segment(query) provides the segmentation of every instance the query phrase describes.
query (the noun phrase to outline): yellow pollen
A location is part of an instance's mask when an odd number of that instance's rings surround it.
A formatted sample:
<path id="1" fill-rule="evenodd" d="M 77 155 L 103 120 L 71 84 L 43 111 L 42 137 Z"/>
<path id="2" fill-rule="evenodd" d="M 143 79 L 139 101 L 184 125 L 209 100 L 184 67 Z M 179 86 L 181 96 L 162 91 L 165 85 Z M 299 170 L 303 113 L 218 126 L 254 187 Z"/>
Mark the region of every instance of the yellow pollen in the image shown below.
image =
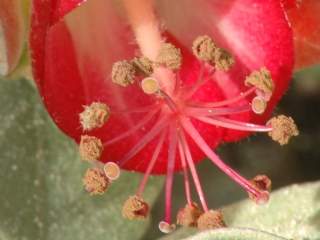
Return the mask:
<path id="1" fill-rule="evenodd" d="M 136 220 L 134 219 L 141 220 L 146 219 L 149 213 L 149 205 L 140 197 L 136 195 L 129 197 L 124 204 L 122 209 L 122 213 L 123 217 L 128 219 L 131 220 Z"/>
<path id="2" fill-rule="evenodd" d="M 226 71 L 230 70 L 233 65 L 234 65 L 235 61 L 231 54 L 226 51 L 226 50 L 221 48 L 217 48 L 214 53 L 214 61 L 216 69 L 222 71 Z"/>
<path id="3" fill-rule="evenodd" d="M 172 70 L 176 70 L 180 68 L 182 64 L 182 55 L 180 49 L 176 48 L 173 44 L 169 43 L 163 43 L 161 47 L 158 55 L 156 59 L 156 63 L 164 66 Z"/>
<path id="4" fill-rule="evenodd" d="M 168 224 L 167 222 L 163 221 L 161 221 L 158 226 L 160 231 L 163 233 L 167 234 L 171 233 L 176 229 L 176 225 L 174 224 Z"/>
<path id="5" fill-rule="evenodd" d="M 296 136 L 298 136 L 299 132 L 297 127 L 294 121 L 291 117 L 287 117 L 283 115 L 282 115 L 275 117 L 268 121 L 267 125 L 269 125 L 272 127 L 272 131 L 268 132 L 268 134 L 274 141 L 279 142 L 280 145 L 284 145 L 288 143 L 291 137 Z"/>
<path id="6" fill-rule="evenodd" d="M 199 218 L 197 223 L 198 229 L 202 231 L 205 230 L 222 228 L 226 227 L 226 224 L 224 223 L 223 216 L 221 212 L 222 211 L 213 210 L 209 210 L 209 211 L 202 214 Z"/>
<path id="7" fill-rule="evenodd" d="M 266 68 L 264 67 L 257 71 L 253 71 L 245 80 L 245 84 L 248 86 L 253 86 L 255 87 L 263 93 L 263 96 L 261 96 L 267 98 L 264 100 L 268 101 L 272 95 L 272 94 L 274 90 L 274 84 L 271 75 L 270 71 Z"/>
<path id="8" fill-rule="evenodd" d="M 88 192 L 92 195 L 96 195 L 100 194 L 100 195 L 104 193 L 107 189 L 109 185 L 109 181 L 102 170 L 98 168 L 91 168 L 87 170 L 83 179 L 83 183 L 87 192 Z"/>
<path id="9" fill-rule="evenodd" d="M 154 94 L 158 92 L 159 92 L 160 89 L 158 81 L 154 78 L 150 77 L 147 77 L 141 81 L 141 85 L 143 92 L 150 95 L 150 94 Z"/>
<path id="10" fill-rule="evenodd" d="M 200 60 L 207 62 L 211 62 L 213 59 L 214 54 L 217 47 L 211 37 L 204 35 L 205 36 L 200 36 L 195 39 L 193 43 L 192 49 L 195 56 Z"/>
<path id="11" fill-rule="evenodd" d="M 267 107 L 267 103 L 264 98 L 260 97 L 261 96 L 258 96 L 254 97 L 251 104 L 253 112 L 257 114 L 263 114 L 265 111 Z"/>
<path id="12" fill-rule="evenodd" d="M 197 225 L 197 221 L 198 219 L 203 213 L 197 205 L 196 203 L 192 203 L 191 205 L 187 204 L 186 205 L 184 208 L 180 209 L 177 215 L 177 224 L 187 227 L 194 227 Z"/>
<path id="13" fill-rule="evenodd" d="M 113 64 L 112 71 L 112 82 L 119 85 L 123 87 L 126 87 L 134 83 L 135 75 L 136 74 L 135 67 L 129 62 L 125 60 L 121 61 L 119 61 Z"/>
<path id="14" fill-rule="evenodd" d="M 139 73 L 141 73 L 146 76 L 150 76 L 153 72 L 153 65 L 152 61 L 145 57 L 137 57 L 132 60 L 132 61 L 133 66 L 136 68 L 136 72 Z"/>
<path id="15" fill-rule="evenodd" d="M 118 165 L 116 163 L 112 162 L 109 162 L 104 165 L 104 170 L 105 174 L 108 178 L 109 179 L 113 181 L 118 179 L 120 175 L 120 169 Z"/>
<path id="16" fill-rule="evenodd" d="M 93 102 L 92 104 L 88 106 L 84 106 L 84 110 L 83 112 L 79 114 L 80 120 L 83 130 L 88 131 L 92 130 L 93 129 L 102 127 L 106 122 L 109 118 L 110 114 L 110 109 L 106 104 L 98 102 Z"/>
<path id="17" fill-rule="evenodd" d="M 81 159 L 88 161 L 94 161 L 99 160 L 103 151 L 103 145 L 100 139 L 97 138 L 93 136 L 83 135 L 82 134 L 79 148 L 79 150 Z"/>

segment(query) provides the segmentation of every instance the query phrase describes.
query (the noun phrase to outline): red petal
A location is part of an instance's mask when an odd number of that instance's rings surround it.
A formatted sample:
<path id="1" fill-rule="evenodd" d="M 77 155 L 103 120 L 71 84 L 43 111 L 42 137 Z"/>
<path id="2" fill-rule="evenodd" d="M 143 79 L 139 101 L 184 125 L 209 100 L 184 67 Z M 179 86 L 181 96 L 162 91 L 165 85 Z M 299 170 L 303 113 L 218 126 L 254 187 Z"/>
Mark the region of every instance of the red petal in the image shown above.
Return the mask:
<path id="1" fill-rule="evenodd" d="M 295 47 L 296 55 L 296 68 L 301 68 L 306 67 L 313 64 L 320 63 L 320 14 L 319 16 L 320 8 L 320 0 L 303 0 L 301 1 L 294 1 L 297 3 L 289 5 L 286 1 L 287 11 L 288 17 L 294 32 Z"/>
<path id="2" fill-rule="evenodd" d="M 148 105 L 153 103 L 153 99 L 144 95 L 138 86 L 134 85 L 127 88 L 120 88 L 111 83 L 110 78 L 111 64 L 116 61 L 133 57 L 137 48 L 133 43 L 134 38 L 122 19 L 118 17 L 108 1 L 89 1 L 78 8 L 61 21 L 51 26 L 52 1 L 35 1 L 32 24 L 31 43 L 34 73 L 40 90 L 47 108 L 57 125 L 70 136 L 78 140 L 82 132 L 79 123 L 78 115 L 83 109 L 82 105 L 89 104 L 93 101 L 102 101 L 108 103 L 114 109 L 129 109 Z M 221 45 L 231 50 L 237 58 L 237 64 L 229 74 L 220 73 L 216 75 L 216 82 L 212 81 L 200 90 L 194 98 L 213 101 L 236 95 L 244 88 L 243 83 L 245 76 L 254 70 L 264 66 L 270 69 L 277 85 L 276 91 L 267 114 L 255 120 L 264 121 L 287 87 L 293 64 L 293 52 L 292 35 L 285 18 L 280 4 L 270 0 L 262 1 L 254 0 L 234 0 L 234 5 L 223 4 L 219 1 L 199 1 L 199 9 L 191 8 L 201 14 L 207 13 L 200 11 L 209 4 L 209 13 L 205 16 L 210 19 L 211 10 L 220 15 L 218 20 L 224 20 L 228 27 L 226 31 L 217 28 L 217 21 L 206 22 L 206 27 L 195 26 L 191 28 L 188 21 L 194 20 L 185 16 L 184 20 L 190 35 L 196 28 L 208 30 L 204 34 L 211 34 L 220 41 Z M 145 115 L 143 114 L 131 115 L 113 114 L 107 124 L 101 129 L 90 133 L 99 137 L 104 141 L 112 138 L 130 127 Z M 199 65 L 180 43 L 186 45 L 185 38 L 174 28 L 170 29 L 171 22 L 167 22 L 172 35 L 180 41 L 176 44 L 183 49 L 184 65 L 181 72 L 182 80 L 186 83 L 193 83 L 199 75 Z M 244 135 L 234 131 L 223 131 L 196 122 L 198 129 L 205 138 L 211 147 L 215 147 L 222 139 L 233 140 Z M 146 132 L 140 132 L 111 148 L 107 149 L 104 154 L 104 160 L 117 160 Z M 153 142 L 124 167 L 130 169 L 145 171 L 155 143 Z M 166 168 L 166 150 L 163 150 L 153 172 L 163 173 Z M 246 121 L 251 121 L 255 117 L 244 113 L 240 118 Z M 200 160 L 202 156 L 193 148 L 196 162 Z M 230 7 L 227 15 L 224 6 Z M 180 167 L 179 162 L 175 168 Z"/>
<path id="3" fill-rule="evenodd" d="M 10 73 L 17 65 L 20 59 L 23 50 L 25 33 L 24 25 L 23 12 L 23 3 L 19 0 L 1 0 L 0 3 L 0 75 L 6 75 Z"/>

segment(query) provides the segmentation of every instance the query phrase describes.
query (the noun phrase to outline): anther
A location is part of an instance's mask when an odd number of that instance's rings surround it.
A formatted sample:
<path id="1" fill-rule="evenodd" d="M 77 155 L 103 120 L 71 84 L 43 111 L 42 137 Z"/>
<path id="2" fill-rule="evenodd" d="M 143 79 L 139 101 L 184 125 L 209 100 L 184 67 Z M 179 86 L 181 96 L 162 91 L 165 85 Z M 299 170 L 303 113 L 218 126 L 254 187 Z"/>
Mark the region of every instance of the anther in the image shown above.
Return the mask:
<path id="1" fill-rule="evenodd" d="M 88 131 L 92 130 L 93 129 L 102 127 L 106 122 L 109 118 L 110 114 L 110 109 L 106 104 L 98 102 L 93 102 L 92 104 L 88 106 L 84 106 L 84 110 L 83 112 L 79 114 L 80 120 L 83 130 Z"/>
<path id="2" fill-rule="evenodd" d="M 195 39 L 192 46 L 193 54 L 200 60 L 207 62 L 211 62 L 217 47 L 211 37 L 204 35 L 205 36 L 200 36 Z"/>
<path id="3" fill-rule="evenodd" d="M 249 194 L 249 198 L 256 202 L 257 204 L 261 205 L 267 203 L 269 199 L 269 194 L 271 190 L 272 184 L 271 180 L 265 175 L 258 175 L 249 181 L 254 185 L 252 186 L 256 187 L 260 192 L 261 190 L 261 193 L 258 198 L 254 195 L 250 193 L 247 194 Z"/>
<path id="4" fill-rule="evenodd" d="M 168 234 L 173 232 L 174 230 L 175 232 L 176 226 L 175 224 L 170 224 L 164 221 L 161 221 L 158 226 L 160 231 L 163 233 Z"/>
<path id="5" fill-rule="evenodd" d="M 226 227 L 226 224 L 224 223 L 223 216 L 221 212 L 222 211 L 213 210 L 209 210 L 201 215 L 198 220 L 197 222 L 197 226 L 199 230 L 203 230 L 214 229 L 222 228 Z"/>
<path id="6" fill-rule="evenodd" d="M 118 165 L 115 163 L 113 162 L 109 162 L 104 165 L 104 172 L 108 179 L 113 181 L 118 179 L 120 175 L 120 169 Z"/>
<path id="7" fill-rule="evenodd" d="M 217 48 L 214 53 L 214 61 L 216 69 L 222 71 L 226 71 L 230 70 L 230 68 L 234 65 L 235 61 L 232 55 L 224 49 L 220 48 Z"/>
<path id="8" fill-rule="evenodd" d="M 177 224 L 187 227 L 194 227 L 197 225 L 197 221 L 201 214 L 202 216 L 203 212 L 203 211 L 198 207 L 196 203 L 191 203 L 193 204 L 186 204 L 186 206 L 178 211 L 177 218 Z"/>
<path id="9" fill-rule="evenodd" d="M 103 151 L 103 145 L 100 139 L 93 136 L 83 135 L 81 137 L 79 148 L 80 155 L 81 159 L 88 161 L 92 161 L 99 160 Z"/>
<path id="10" fill-rule="evenodd" d="M 246 86 L 252 86 L 256 87 L 259 91 L 256 93 L 259 95 L 263 95 L 260 97 L 264 97 L 267 102 L 271 97 L 274 90 L 274 84 L 271 75 L 270 71 L 266 68 L 264 67 L 257 71 L 253 71 L 250 75 L 246 77 L 245 82 Z"/>
<path id="11" fill-rule="evenodd" d="M 113 64 L 112 71 L 112 82 L 119 85 L 123 87 L 127 87 L 129 85 L 134 83 L 135 73 L 136 75 L 135 67 L 129 62 L 125 60 L 121 61 L 119 61 Z"/>
<path id="12" fill-rule="evenodd" d="M 84 177 L 83 179 L 83 183 L 87 192 L 88 192 L 92 195 L 102 194 L 106 191 L 108 187 L 110 182 L 109 181 L 102 170 L 98 168 L 89 168 L 86 172 Z"/>
<path id="13" fill-rule="evenodd" d="M 272 131 L 268 132 L 268 134 L 274 141 L 279 142 L 280 145 L 284 145 L 288 143 L 291 137 L 296 136 L 298 136 L 299 132 L 297 127 L 294 121 L 291 117 L 287 117 L 283 115 L 279 115 L 281 116 L 274 117 L 270 120 L 268 121 L 267 125 L 269 125 L 272 127 Z"/>
<path id="14" fill-rule="evenodd" d="M 141 87 L 144 93 L 149 94 L 149 95 L 157 93 L 160 89 L 158 81 L 155 78 L 149 77 L 145 78 L 141 81 Z"/>
<path id="15" fill-rule="evenodd" d="M 257 96 L 253 98 L 251 104 L 252 109 L 254 113 L 259 114 L 259 115 L 264 113 L 267 107 L 267 103 L 264 98 L 260 97 L 261 96 Z"/>
<path id="16" fill-rule="evenodd" d="M 148 216 L 149 212 L 149 205 L 140 197 L 136 195 L 129 197 L 124 204 L 122 209 L 122 213 L 123 217 L 128 219 L 131 220 L 136 220 L 134 219 L 142 220 L 146 218 Z"/>
<path id="17" fill-rule="evenodd" d="M 152 61 L 145 57 L 137 57 L 132 60 L 132 64 L 135 68 L 137 73 L 141 73 L 146 76 L 150 76 L 153 72 L 153 65 Z"/>
<path id="18" fill-rule="evenodd" d="M 172 70 L 176 70 L 180 68 L 182 64 L 182 55 L 180 49 L 176 48 L 173 44 L 169 43 L 166 43 L 162 44 L 160 51 L 156 59 L 156 63 L 159 64 L 163 65 Z"/>

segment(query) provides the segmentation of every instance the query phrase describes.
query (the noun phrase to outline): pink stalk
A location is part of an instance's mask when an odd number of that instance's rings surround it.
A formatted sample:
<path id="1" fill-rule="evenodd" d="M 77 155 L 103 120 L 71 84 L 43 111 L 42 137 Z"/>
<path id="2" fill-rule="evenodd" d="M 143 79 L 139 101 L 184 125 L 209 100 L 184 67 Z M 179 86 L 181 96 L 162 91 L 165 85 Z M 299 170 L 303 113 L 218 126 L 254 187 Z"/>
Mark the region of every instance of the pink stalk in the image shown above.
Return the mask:
<path id="1" fill-rule="evenodd" d="M 211 117 L 213 118 L 205 117 L 194 117 L 197 119 L 203 122 L 216 126 L 224 127 L 225 128 L 243 131 L 260 132 L 268 132 L 272 130 L 272 128 L 270 127 L 248 123 L 245 123 L 234 120 L 229 119 L 220 117 Z"/>
<path id="2" fill-rule="evenodd" d="M 176 155 L 177 143 L 177 133 L 176 126 L 177 125 L 173 124 L 170 126 L 169 141 L 168 157 L 167 172 L 166 178 L 165 193 L 165 222 L 169 224 L 171 224 L 171 206 L 172 192 L 172 188 L 174 173 Z"/>
<path id="3" fill-rule="evenodd" d="M 159 155 L 161 149 L 162 149 L 166 133 L 168 132 L 166 131 L 164 131 L 161 135 L 158 143 L 152 156 L 151 160 L 148 165 L 147 169 L 142 180 L 139 185 L 139 187 L 137 193 L 138 196 L 141 196 L 144 190 L 147 183 L 149 177 Z"/>
<path id="4" fill-rule="evenodd" d="M 208 210 L 207 202 L 206 201 L 205 196 L 202 189 L 201 183 L 198 176 L 193 159 L 191 153 L 190 149 L 183 132 L 181 131 L 180 137 L 180 141 L 183 147 L 184 152 L 187 162 L 188 165 L 191 172 L 194 183 L 200 200 L 202 206 L 204 211 L 207 212 Z"/>
<path id="5" fill-rule="evenodd" d="M 197 145 L 207 156 L 212 162 L 226 174 L 241 186 L 249 193 L 256 197 L 258 203 L 259 202 L 265 202 L 267 201 L 269 196 L 268 192 L 260 191 L 255 187 L 247 180 L 234 171 L 234 170 L 224 163 L 211 149 L 195 128 L 191 122 L 188 118 L 182 118 L 181 121 L 184 128 L 186 132 L 187 132 Z"/>
<path id="6" fill-rule="evenodd" d="M 104 143 L 104 147 L 105 147 L 121 140 L 129 136 L 134 133 L 134 132 L 138 130 L 151 120 L 158 111 L 158 109 L 154 110 L 149 113 L 139 122 L 133 127 L 131 128 L 127 131 L 108 141 Z"/>
<path id="7" fill-rule="evenodd" d="M 242 106 L 223 108 L 206 108 L 194 107 L 190 107 L 186 108 L 186 114 L 188 114 L 190 116 L 194 116 L 196 117 L 200 115 L 203 116 L 216 116 L 221 115 L 238 114 L 246 112 L 252 111 L 252 108 L 248 105 L 244 106 Z"/>
<path id="8" fill-rule="evenodd" d="M 181 141 L 179 141 L 179 154 L 183 171 L 184 181 L 185 192 L 187 201 L 187 202 L 190 206 L 192 203 L 191 193 L 190 188 L 190 184 L 188 174 L 188 169 L 187 169 L 185 156 L 182 144 L 181 145 Z"/>
<path id="9" fill-rule="evenodd" d="M 124 165 L 127 161 L 133 157 L 141 150 L 152 140 L 168 125 L 168 116 L 165 116 L 161 118 L 160 119 L 147 134 L 145 134 L 143 138 L 133 147 L 131 149 L 118 163 L 120 167 Z"/>
<path id="10" fill-rule="evenodd" d="M 188 99 L 193 96 L 194 93 L 202 86 L 205 81 L 204 77 L 205 69 L 204 65 L 202 64 L 200 69 L 198 78 L 195 84 L 188 90 L 187 91 L 183 96 L 184 99 Z M 180 89 L 183 90 L 185 89 Z M 184 92 L 186 91 L 181 91 Z"/>
<path id="11" fill-rule="evenodd" d="M 230 105 L 244 99 L 251 94 L 255 93 L 256 89 L 256 87 L 252 87 L 246 91 L 242 93 L 240 93 L 240 95 L 236 97 L 222 101 L 218 102 L 203 103 L 199 103 L 191 104 L 189 105 L 195 106 L 210 107 L 214 108 L 215 107 L 219 107 L 223 106 Z"/>

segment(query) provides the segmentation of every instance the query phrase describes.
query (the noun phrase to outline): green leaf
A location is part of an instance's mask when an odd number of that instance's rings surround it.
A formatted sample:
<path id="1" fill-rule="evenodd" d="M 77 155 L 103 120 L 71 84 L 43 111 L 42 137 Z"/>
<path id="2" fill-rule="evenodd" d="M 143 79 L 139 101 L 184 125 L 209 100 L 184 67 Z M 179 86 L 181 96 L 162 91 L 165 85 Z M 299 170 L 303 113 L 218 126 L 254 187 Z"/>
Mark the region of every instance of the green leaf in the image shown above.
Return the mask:
<path id="1" fill-rule="evenodd" d="M 299 185 L 295 185 L 281 189 L 273 193 L 268 204 L 261 206 L 256 205 L 251 200 L 246 200 L 236 204 L 227 207 L 222 210 L 224 215 L 225 220 L 229 228 L 202 233 L 186 239 L 216 240 L 225 239 L 240 240 L 244 239 L 249 240 L 263 239 L 264 240 L 283 239 L 316 240 L 320 239 L 320 182 L 308 183 Z M 179 239 L 194 234 L 195 230 L 185 229 L 180 229 L 175 233 L 163 238 L 167 240 L 174 239 Z"/>
<path id="2" fill-rule="evenodd" d="M 123 173 L 118 181 L 114 182 L 106 194 L 100 197 L 90 197 L 82 188 L 82 176 L 88 166 L 79 159 L 76 145 L 68 138 L 57 130 L 45 111 L 35 90 L 25 79 L 16 81 L 0 81 L 0 120 L 1 124 L 0 133 L 0 229 L 0 240 L 55 240 L 59 239 L 68 240 L 95 240 L 140 239 L 151 221 L 131 222 L 123 219 L 121 215 L 121 206 L 128 196 L 134 193 L 141 176 L 131 173 Z M 162 178 L 151 178 L 144 197 L 151 205 L 161 190 Z"/>

